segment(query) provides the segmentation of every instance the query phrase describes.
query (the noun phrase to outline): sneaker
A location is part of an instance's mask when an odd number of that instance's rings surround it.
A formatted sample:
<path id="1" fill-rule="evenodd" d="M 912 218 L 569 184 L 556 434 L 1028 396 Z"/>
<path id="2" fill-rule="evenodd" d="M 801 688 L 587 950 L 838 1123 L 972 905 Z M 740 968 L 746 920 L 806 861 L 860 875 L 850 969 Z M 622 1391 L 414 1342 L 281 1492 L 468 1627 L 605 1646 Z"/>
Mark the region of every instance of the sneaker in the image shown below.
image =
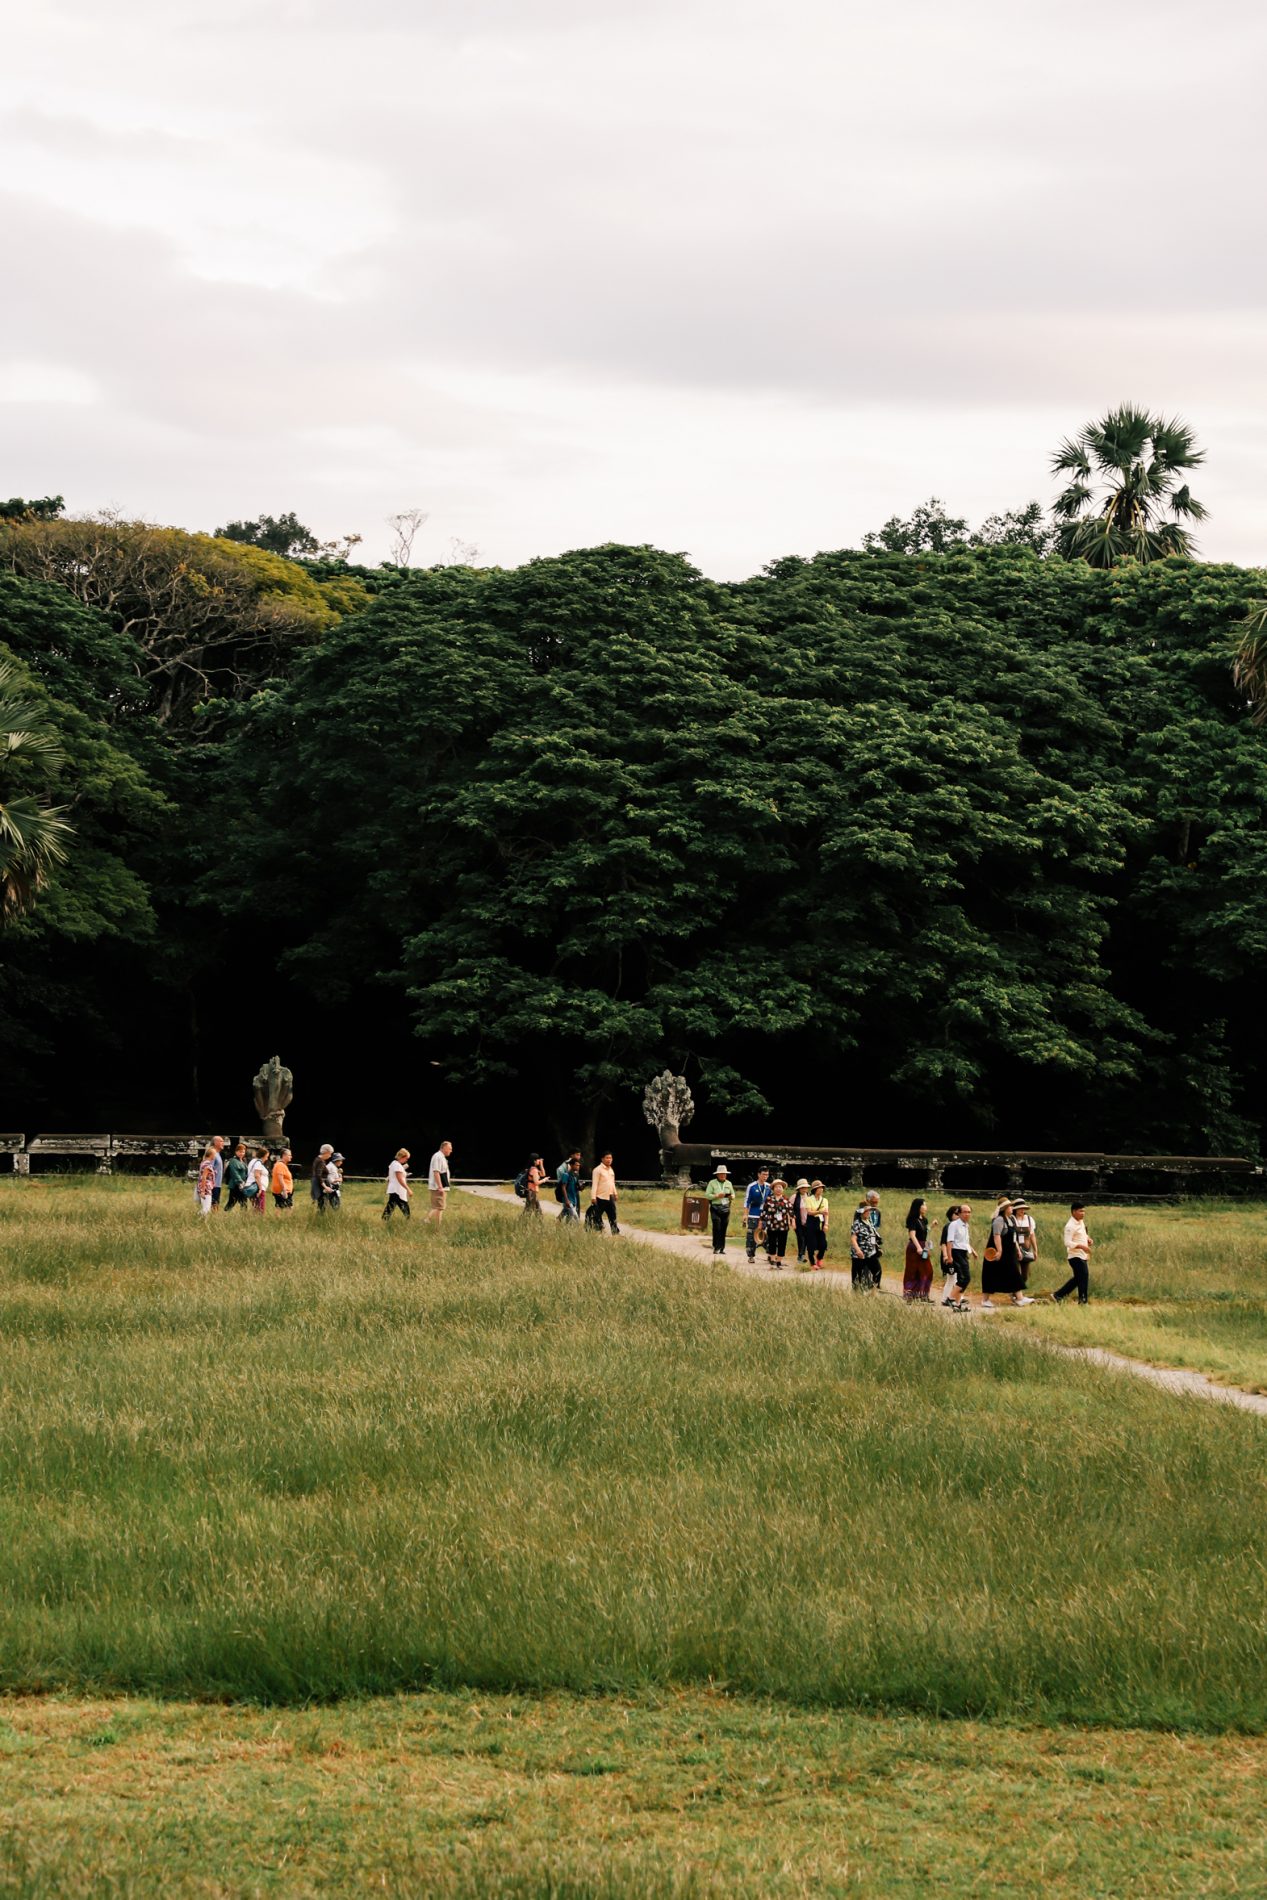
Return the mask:
<path id="1" fill-rule="evenodd" d="M 980 1306 L 980 1310 L 985 1311 L 991 1311 L 995 1310 L 992 1300 L 987 1299 L 983 1299 Z"/>
<path id="2" fill-rule="evenodd" d="M 1021 1294 L 1016 1298 L 1015 1303 L 1018 1306 L 1027 1306 L 1035 1303 L 1033 1298 L 1025 1294 Z"/>
<path id="3" fill-rule="evenodd" d="M 943 1297 L 941 1304 L 946 1309 L 955 1310 L 957 1303 L 952 1299 L 948 1297 Z"/>

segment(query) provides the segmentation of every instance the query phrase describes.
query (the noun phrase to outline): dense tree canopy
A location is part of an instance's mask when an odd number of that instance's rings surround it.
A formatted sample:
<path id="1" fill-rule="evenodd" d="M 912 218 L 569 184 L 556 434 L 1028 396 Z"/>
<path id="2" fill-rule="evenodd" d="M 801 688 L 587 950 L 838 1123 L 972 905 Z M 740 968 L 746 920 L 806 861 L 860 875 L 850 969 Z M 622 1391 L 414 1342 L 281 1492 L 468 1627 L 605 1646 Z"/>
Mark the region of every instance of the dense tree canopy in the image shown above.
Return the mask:
<path id="1" fill-rule="evenodd" d="M 170 1123 L 210 1114 L 276 1044 L 296 1071 L 301 1114 L 339 1104 L 383 1139 L 442 1111 L 473 1166 L 532 1140 L 641 1128 L 636 1099 L 654 1069 L 686 1073 L 700 1101 L 698 1127 L 888 1144 L 946 1141 L 1232 1151 L 1260 1148 L 1267 1061 L 1259 998 L 1267 960 L 1267 754 L 1231 668 L 1262 574 L 1172 560 L 1098 570 L 999 536 L 997 546 L 788 558 L 741 585 L 709 583 L 677 555 L 605 546 L 509 570 L 446 568 L 366 580 L 324 565 L 305 577 L 313 589 L 359 588 L 360 611 L 326 610 L 203 708 L 169 708 L 144 656 L 165 638 L 123 612 L 92 612 L 59 587 L 6 576 L 0 589 L 0 637 L 37 673 L 84 760 L 73 815 L 104 876 L 136 879 L 132 905 L 91 907 L 99 948 L 126 937 L 130 962 L 86 975 L 52 899 L 87 873 L 81 852 L 50 882 L 44 953 L 66 1027 L 48 1026 L 33 988 L 30 1018 L 58 1051 L 75 1034 L 125 1043 L 110 1100 L 138 1089 Z M 23 1121 L 13 1082 L 7 1121 Z"/>

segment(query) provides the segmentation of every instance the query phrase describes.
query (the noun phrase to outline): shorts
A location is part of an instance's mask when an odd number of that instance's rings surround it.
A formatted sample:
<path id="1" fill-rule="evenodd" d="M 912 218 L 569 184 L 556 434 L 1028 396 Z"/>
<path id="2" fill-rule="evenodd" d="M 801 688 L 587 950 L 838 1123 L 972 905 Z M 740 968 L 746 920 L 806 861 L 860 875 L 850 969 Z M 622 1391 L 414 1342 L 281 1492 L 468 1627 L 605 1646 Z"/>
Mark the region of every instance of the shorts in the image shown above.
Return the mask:
<path id="1" fill-rule="evenodd" d="M 210 1207 L 219 1207 L 221 1195 L 221 1187 L 218 1185 L 212 1188 L 210 1199 Z"/>
<path id="2" fill-rule="evenodd" d="M 948 1271 L 953 1272 L 960 1290 L 964 1290 L 969 1286 L 971 1279 L 970 1254 L 966 1251 L 960 1250 L 954 1250 L 952 1254 L 952 1266 Z"/>
<path id="3" fill-rule="evenodd" d="M 444 1188 L 433 1188 L 429 1189 L 430 1204 L 433 1209 L 443 1212 L 447 1199 L 448 1190 Z"/>
<path id="4" fill-rule="evenodd" d="M 284 1194 L 273 1192 L 273 1199 L 275 1207 L 279 1209 L 285 1209 L 293 1206 L 293 1193 Z"/>

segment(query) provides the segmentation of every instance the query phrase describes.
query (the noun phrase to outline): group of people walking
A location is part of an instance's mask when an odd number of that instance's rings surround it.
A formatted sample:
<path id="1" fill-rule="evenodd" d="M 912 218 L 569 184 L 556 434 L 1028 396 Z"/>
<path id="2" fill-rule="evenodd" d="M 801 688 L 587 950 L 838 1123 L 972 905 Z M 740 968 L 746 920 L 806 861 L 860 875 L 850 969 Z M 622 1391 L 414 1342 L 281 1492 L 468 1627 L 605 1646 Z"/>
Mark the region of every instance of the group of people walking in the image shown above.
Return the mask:
<path id="1" fill-rule="evenodd" d="M 604 1151 L 590 1173 L 588 1202 L 583 1223 L 591 1230 L 601 1232 L 605 1218 L 612 1234 L 619 1234 L 617 1215 L 618 1190 L 612 1151 Z M 573 1150 L 559 1164 L 553 1175 L 553 1195 L 559 1209 L 557 1218 L 564 1222 L 580 1222 L 583 1185 L 583 1158 L 580 1150 Z M 513 1183 L 514 1191 L 523 1202 L 523 1214 L 539 1218 L 542 1213 L 542 1194 L 552 1183 L 542 1154 L 533 1154 Z"/>
<path id="2" fill-rule="evenodd" d="M 743 1202 L 745 1252 L 751 1263 L 763 1249 L 768 1267 L 782 1271 L 791 1236 L 795 1235 L 797 1264 L 822 1272 L 829 1244 L 830 1202 L 822 1181 L 800 1178 L 793 1189 L 763 1165 L 746 1189 Z M 1039 1256 L 1038 1225 L 1024 1197 L 999 1196 L 981 1257 L 981 1311 L 994 1311 L 996 1298 L 1024 1307 L 1035 1302 L 1028 1290 L 1030 1271 Z M 944 1280 L 941 1305 L 954 1311 L 967 1312 L 973 1260 L 979 1257 L 971 1236 L 972 1205 L 964 1201 L 949 1206 L 936 1249 Z M 852 1206 L 848 1236 L 851 1282 L 856 1291 L 874 1291 L 881 1287 L 885 1244 L 879 1194 L 871 1189 Z M 902 1296 L 909 1302 L 931 1302 L 935 1268 L 927 1200 L 916 1196 L 906 1214 Z M 1085 1202 L 1074 1201 L 1062 1235 L 1070 1279 L 1050 1296 L 1058 1302 L 1075 1295 L 1080 1305 L 1089 1299 L 1089 1253 L 1093 1244 L 1085 1228 Z M 726 1163 L 718 1166 L 706 1189 L 714 1256 L 724 1256 L 735 1193 Z"/>
<path id="3" fill-rule="evenodd" d="M 270 1191 L 277 1212 L 294 1210 L 294 1181 L 291 1149 L 285 1146 L 274 1159 L 267 1145 L 238 1142 L 225 1160 L 226 1138 L 217 1135 L 207 1144 L 199 1165 L 195 1186 L 195 1203 L 204 1218 L 219 1210 L 223 1192 L 226 1211 L 241 1206 L 263 1215 Z M 310 1199 L 318 1215 L 341 1208 L 345 1157 L 327 1142 L 320 1147 L 310 1169 Z M 410 1150 L 401 1147 L 388 1167 L 383 1218 L 387 1222 L 395 1212 L 410 1219 L 413 1192 L 408 1170 Z M 433 1155 L 429 1169 L 429 1220 L 438 1226 L 442 1222 L 449 1190 L 452 1143 L 444 1140 Z"/>

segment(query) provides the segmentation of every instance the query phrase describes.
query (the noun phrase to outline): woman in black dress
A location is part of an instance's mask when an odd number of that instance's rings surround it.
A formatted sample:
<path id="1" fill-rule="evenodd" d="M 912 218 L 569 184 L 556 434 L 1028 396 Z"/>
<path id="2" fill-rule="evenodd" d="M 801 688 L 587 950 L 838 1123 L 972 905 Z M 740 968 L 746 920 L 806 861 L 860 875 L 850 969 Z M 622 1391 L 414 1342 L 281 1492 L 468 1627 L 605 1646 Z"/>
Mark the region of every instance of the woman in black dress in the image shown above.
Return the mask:
<path id="1" fill-rule="evenodd" d="M 991 1227 L 990 1238 L 982 1257 L 981 1276 L 982 1294 L 981 1311 L 994 1311 L 993 1295 L 1008 1296 L 1016 1303 L 1021 1303 L 1022 1290 L 1019 1233 L 1013 1218 L 1011 1200 L 1005 1197 L 999 1200 Z"/>

